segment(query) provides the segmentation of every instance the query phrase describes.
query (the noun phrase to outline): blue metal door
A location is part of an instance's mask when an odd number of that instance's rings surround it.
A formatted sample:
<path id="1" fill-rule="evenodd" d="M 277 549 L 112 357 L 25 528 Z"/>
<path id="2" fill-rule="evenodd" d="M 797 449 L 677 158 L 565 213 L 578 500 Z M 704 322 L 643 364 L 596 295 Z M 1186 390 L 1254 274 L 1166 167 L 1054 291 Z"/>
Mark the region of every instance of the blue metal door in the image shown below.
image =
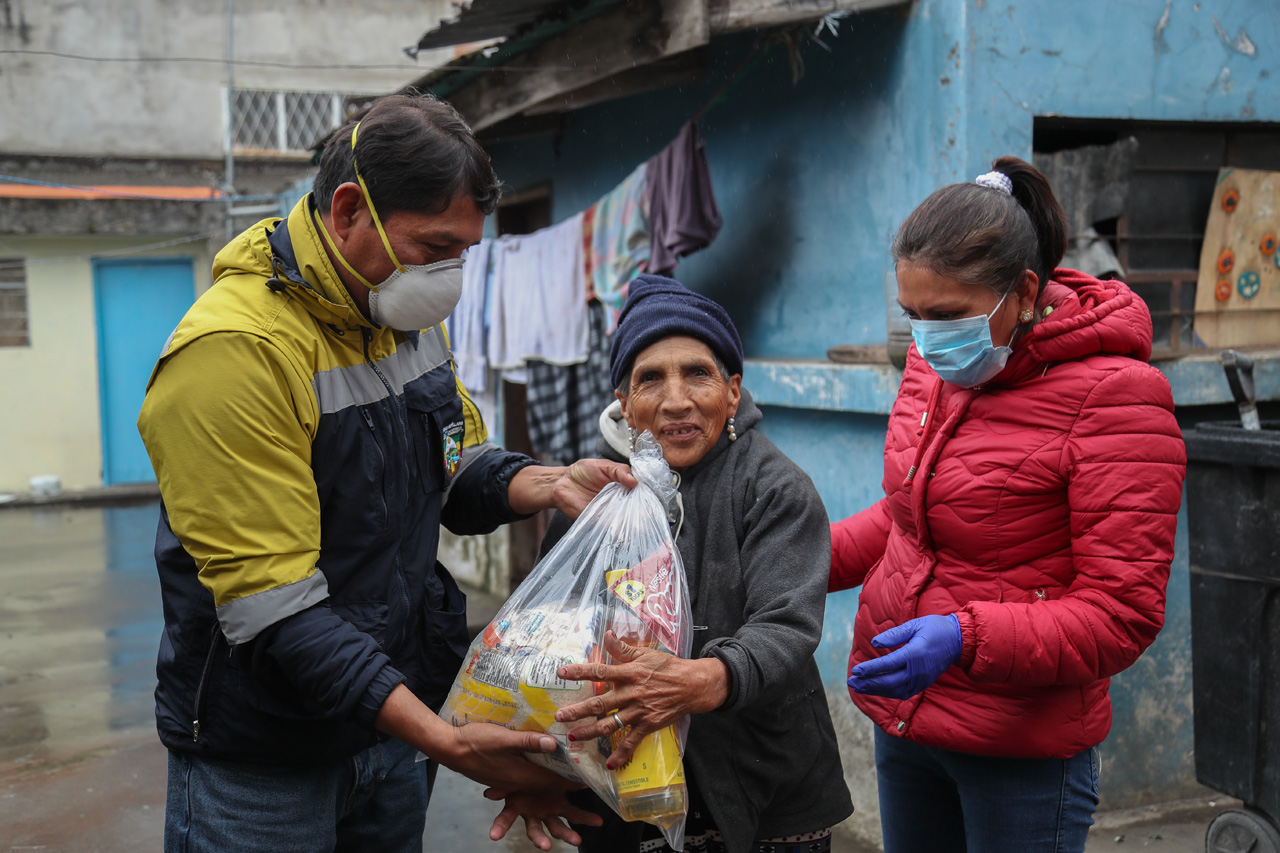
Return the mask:
<path id="1" fill-rule="evenodd" d="M 104 485 L 156 481 L 136 426 L 148 379 L 165 341 L 195 300 L 193 262 L 190 258 L 116 261 L 101 260 L 94 263 L 102 428 Z"/>

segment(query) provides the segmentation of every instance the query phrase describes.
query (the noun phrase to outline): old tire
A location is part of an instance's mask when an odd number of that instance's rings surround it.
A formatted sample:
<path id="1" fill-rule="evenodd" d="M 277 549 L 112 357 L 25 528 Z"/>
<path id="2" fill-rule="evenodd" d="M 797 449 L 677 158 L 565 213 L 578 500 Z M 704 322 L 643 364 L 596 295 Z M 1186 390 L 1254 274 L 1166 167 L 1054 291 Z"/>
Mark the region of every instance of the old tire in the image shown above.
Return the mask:
<path id="1" fill-rule="evenodd" d="M 1206 853 L 1280 853 L 1280 833 L 1268 817 L 1259 812 L 1249 809 L 1231 809 L 1218 814 L 1211 822 L 1206 833 L 1205 847 Z"/>

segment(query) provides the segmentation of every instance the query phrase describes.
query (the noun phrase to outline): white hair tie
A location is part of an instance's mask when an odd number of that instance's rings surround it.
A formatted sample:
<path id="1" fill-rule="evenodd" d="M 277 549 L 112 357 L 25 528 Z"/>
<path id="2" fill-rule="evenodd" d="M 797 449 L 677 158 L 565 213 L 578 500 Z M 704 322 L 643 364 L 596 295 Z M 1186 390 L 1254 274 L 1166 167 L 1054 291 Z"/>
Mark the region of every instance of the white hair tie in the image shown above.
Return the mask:
<path id="1" fill-rule="evenodd" d="M 999 191 L 1007 195 L 1012 196 L 1013 183 L 1009 176 L 999 171 L 992 171 L 979 176 L 975 180 L 976 184 Z"/>

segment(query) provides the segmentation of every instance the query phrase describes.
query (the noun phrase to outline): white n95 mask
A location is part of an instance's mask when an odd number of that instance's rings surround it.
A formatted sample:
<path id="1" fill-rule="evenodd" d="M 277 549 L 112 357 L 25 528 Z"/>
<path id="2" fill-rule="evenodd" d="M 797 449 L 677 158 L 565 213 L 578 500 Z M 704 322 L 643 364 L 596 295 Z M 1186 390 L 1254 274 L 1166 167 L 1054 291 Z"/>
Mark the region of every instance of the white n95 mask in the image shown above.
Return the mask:
<path id="1" fill-rule="evenodd" d="M 463 259 L 449 259 L 430 264 L 411 266 L 396 270 L 382 283 L 371 289 L 368 300 L 371 319 L 376 323 L 404 331 L 410 331 L 430 328 L 444 321 L 457 305 L 461 295 L 463 284 Z"/>

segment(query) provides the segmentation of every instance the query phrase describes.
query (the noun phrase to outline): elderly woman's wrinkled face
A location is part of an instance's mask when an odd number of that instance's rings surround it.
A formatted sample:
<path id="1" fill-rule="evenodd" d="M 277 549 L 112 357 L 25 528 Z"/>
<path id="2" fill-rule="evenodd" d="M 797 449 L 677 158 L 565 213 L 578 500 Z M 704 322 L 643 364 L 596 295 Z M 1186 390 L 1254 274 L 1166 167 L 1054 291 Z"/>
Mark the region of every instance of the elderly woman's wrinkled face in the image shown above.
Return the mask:
<path id="1" fill-rule="evenodd" d="M 626 396 L 619 394 L 623 413 L 630 426 L 638 432 L 649 430 L 661 444 L 666 459 L 673 471 L 680 472 L 701 460 L 724 431 L 727 419 L 736 414 L 740 399 L 740 374 L 725 379 L 717 366 L 711 348 L 693 337 L 677 336 L 660 340 L 640 352 L 631 369 L 629 390 Z"/>

